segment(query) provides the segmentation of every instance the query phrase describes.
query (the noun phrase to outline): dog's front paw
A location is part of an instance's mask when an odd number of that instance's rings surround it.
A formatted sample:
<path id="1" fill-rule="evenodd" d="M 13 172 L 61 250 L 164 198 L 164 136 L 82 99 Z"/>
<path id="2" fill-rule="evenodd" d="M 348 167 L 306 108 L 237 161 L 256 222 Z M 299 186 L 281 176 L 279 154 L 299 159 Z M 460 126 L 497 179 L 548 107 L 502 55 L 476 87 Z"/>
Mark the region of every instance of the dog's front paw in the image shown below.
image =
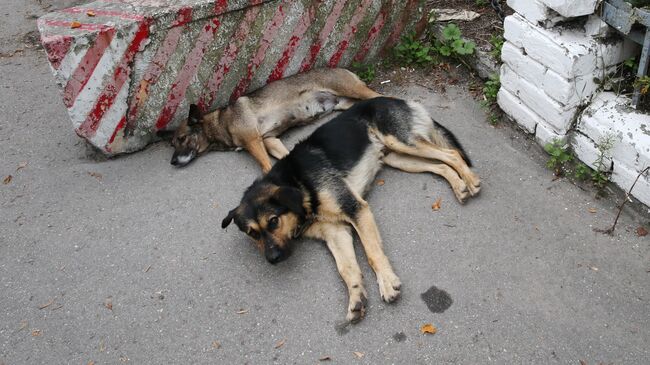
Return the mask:
<path id="1" fill-rule="evenodd" d="M 377 279 L 381 296 L 384 301 L 388 303 L 391 303 L 397 300 L 400 296 L 401 283 L 399 278 L 392 272 L 384 273 L 377 275 Z"/>
<path id="2" fill-rule="evenodd" d="M 464 181 L 460 180 L 460 182 L 452 187 L 454 193 L 459 203 L 463 204 L 466 200 L 466 199 L 470 197 L 470 192 L 467 185 L 466 185 Z"/>
<path id="3" fill-rule="evenodd" d="M 480 192 L 481 188 L 481 183 L 480 179 L 476 174 L 472 174 L 472 175 L 468 182 L 467 183 L 467 187 L 469 191 L 469 193 L 473 196 L 475 196 Z"/>
<path id="4" fill-rule="evenodd" d="M 360 291 L 350 295 L 348 310 L 346 318 L 349 322 L 354 323 L 358 323 L 365 316 L 367 301 L 364 291 Z"/>

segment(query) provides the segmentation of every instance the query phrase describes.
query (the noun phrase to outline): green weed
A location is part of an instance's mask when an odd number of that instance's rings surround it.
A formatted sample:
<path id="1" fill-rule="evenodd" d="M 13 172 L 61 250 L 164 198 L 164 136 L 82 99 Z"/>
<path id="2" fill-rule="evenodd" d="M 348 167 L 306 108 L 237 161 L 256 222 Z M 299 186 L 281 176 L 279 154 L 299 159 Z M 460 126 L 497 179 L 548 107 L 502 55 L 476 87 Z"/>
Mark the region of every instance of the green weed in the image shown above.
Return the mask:
<path id="1" fill-rule="evenodd" d="M 561 176 L 566 165 L 568 163 L 574 159 L 573 155 L 569 150 L 569 146 L 562 141 L 555 138 L 551 143 L 547 143 L 544 147 L 545 151 L 550 155 L 550 157 L 546 164 L 548 168 L 553 170 L 556 176 Z"/>
<path id="2" fill-rule="evenodd" d="M 501 34 L 494 35 L 493 33 L 490 38 L 489 42 L 492 46 L 492 50 L 490 52 L 491 55 L 495 58 L 500 61 L 501 59 L 502 48 L 505 42 L 505 40 Z"/>
<path id="3" fill-rule="evenodd" d="M 352 69 L 357 75 L 360 79 L 366 83 L 371 83 L 375 79 L 376 75 L 376 69 L 374 64 L 363 64 L 355 61 L 352 65 Z"/>
<path id="4" fill-rule="evenodd" d="M 444 56 L 449 57 L 460 57 L 473 54 L 476 46 L 474 42 L 462 39 L 462 34 L 460 29 L 455 23 L 449 23 L 443 30 L 441 40 L 435 40 L 434 47 L 435 51 Z"/>
<path id="5" fill-rule="evenodd" d="M 432 47 L 424 44 L 419 40 L 415 38 L 415 33 L 412 32 L 402 37 L 400 42 L 394 49 L 394 56 L 398 64 L 404 66 L 422 66 L 433 62 L 433 56 L 431 55 Z"/>

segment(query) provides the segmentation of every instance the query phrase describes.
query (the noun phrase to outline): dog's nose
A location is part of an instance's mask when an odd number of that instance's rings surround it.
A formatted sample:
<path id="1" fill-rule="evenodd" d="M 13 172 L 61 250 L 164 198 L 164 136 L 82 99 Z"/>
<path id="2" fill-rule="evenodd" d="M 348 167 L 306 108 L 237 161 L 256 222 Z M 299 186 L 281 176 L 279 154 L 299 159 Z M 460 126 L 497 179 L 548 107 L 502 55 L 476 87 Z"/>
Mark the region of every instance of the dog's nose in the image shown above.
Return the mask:
<path id="1" fill-rule="evenodd" d="M 266 250 L 265 255 L 268 262 L 272 264 L 276 264 L 282 261 L 288 257 L 287 253 L 283 250 L 279 249 L 276 247 L 269 249 Z"/>
<path id="2" fill-rule="evenodd" d="M 170 163 L 175 166 L 177 166 L 179 163 L 178 157 L 177 155 L 173 155 L 171 160 Z"/>

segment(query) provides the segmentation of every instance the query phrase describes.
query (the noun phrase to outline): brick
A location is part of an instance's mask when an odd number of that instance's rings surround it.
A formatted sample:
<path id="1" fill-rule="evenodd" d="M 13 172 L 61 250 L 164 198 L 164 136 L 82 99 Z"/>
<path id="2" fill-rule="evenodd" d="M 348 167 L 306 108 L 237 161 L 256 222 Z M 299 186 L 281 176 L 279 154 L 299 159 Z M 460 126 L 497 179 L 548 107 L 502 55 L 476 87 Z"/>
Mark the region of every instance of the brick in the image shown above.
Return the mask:
<path id="1" fill-rule="evenodd" d="M 538 0 L 508 0 L 507 3 L 509 7 L 532 23 L 540 25 L 546 28 L 549 28 L 560 22 L 567 19 Z"/>
<path id="2" fill-rule="evenodd" d="M 504 88 L 501 88 L 497 96 L 497 102 L 501 109 L 509 116 L 516 121 L 519 126 L 529 133 L 535 134 L 536 125 L 543 121 L 538 115 L 525 105 L 516 97 Z"/>
<path id="3" fill-rule="evenodd" d="M 569 18 L 587 15 L 592 14 L 595 12 L 596 5 L 598 4 L 599 0 L 538 0 L 550 8 L 554 10 L 563 16 Z"/>
<path id="4" fill-rule="evenodd" d="M 623 190 L 626 192 L 632 187 L 639 173 L 636 169 L 625 165 L 625 164 L 615 160 L 611 180 Z M 646 174 L 645 176 L 641 176 L 632 190 L 631 195 L 647 206 L 650 206 L 650 176 Z"/>
<path id="5" fill-rule="evenodd" d="M 404 31 L 419 29 L 426 23 L 423 0 L 409 0 L 397 3 L 387 0 L 361 0 L 353 2 L 338 0 L 313 1 L 309 0 L 184 0 L 131 0 L 127 1 L 100 1 L 51 13 L 40 18 L 37 23 L 56 82 L 61 85 L 64 101 L 74 128 L 78 135 L 109 156 L 141 149 L 154 140 L 157 130 L 172 129 L 187 116 L 189 105 L 196 102 L 206 110 L 216 109 L 274 80 L 318 67 L 346 67 L 354 61 L 371 61 L 387 47 L 391 47 Z M 72 29 L 71 22 L 77 22 L 81 25 Z M 90 10 L 95 16 L 87 16 Z"/>
<path id="6" fill-rule="evenodd" d="M 501 86 L 512 94 L 516 96 L 529 108 L 538 115 L 552 127 L 556 133 L 562 135 L 566 134 L 572 123 L 577 112 L 577 108 L 570 108 L 563 106 L 546 94 L 542 89 L 516 74 L 507 64 L 503 64 L 501 71 Z"/>
<path id="7" fill-rule="evenodd" d="M 504 24 L 504 37 L 516 46 L 522 49 L 528 56 L 559 74 L 566 79 L 572 79 L 577 76 L 593 75 L 596 70 L 606 68 L 621 62 L 634 54 L 638 48 L 630 41 L 612 39 L 605 42 L 597 41 L 586 35 L 584 31 L 567 29 L 544 29 L 531 23 L 519 15 L 515 14 L 506 18 Z"/>
<path id="8" fill-rule="evenodd" d="M 502 59 L 516 74 L 542 89 L 548 95 L 563 106 L 570 107 L 575 107 L 590 99 L 593 94 L 600 86 L 593 81 L 593 76 L 581 76 L 568 80 L 536 61 L 525 55 L 522 49 L 518 48 L 508 41 L 503 45 L 502 54 Z"/>
<path id="9" fill-rule="evenodd" d="M 539 145 L 544 146 L 551 143 L 555 140 L 566 141 L 566 135 L 561 135 L 555 132 L 552 127 L 544 122 L 541 122 L 537 124 L 535 132 L 535 139 Z"/>
<path id="10" fill-rule="evenodd" d="M 571 146 L 574 153 L 577 158 L 591 168 L 597 170 L 598 168 L 595 164 L 599 156 L 599 152 L 596 143 L 590 138 L 580 133 L 572 133 L 571 138 Z M 603 162 L 605 171 L 611 171 L 612 162 L 611 158 L 605 156 Z"/>
<path id="11" fill-rule="evenodd" d="M 639 171 L 647 166 L 650 166 L 650 116 L 636 111 L 630 108 L 630 100 L 626 97 L 618 96 L 611 92 L 603 92 L 597 96 L 592 104 L 582 114 L 577 125 L 578 130 L 598 143 L 608 136 L 613 138 L 614 143 L 611 153 L 613 159 Z"/>

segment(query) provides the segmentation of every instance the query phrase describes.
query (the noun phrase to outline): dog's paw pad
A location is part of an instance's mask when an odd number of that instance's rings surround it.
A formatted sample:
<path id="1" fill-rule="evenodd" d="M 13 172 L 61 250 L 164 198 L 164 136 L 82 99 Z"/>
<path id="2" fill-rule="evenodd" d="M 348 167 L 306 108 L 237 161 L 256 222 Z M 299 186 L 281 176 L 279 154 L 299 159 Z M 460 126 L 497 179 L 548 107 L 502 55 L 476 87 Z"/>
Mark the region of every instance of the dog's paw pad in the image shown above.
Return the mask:
<path id="1" fill-rule="evenodd" d="M 356 300 L 351 300 L 346 318 L 349 322 L 354 323 L 358 323 L 365 316 L 366 306 L 367 301 L 365 297 L 361 297 L 360 299 Z"/>

